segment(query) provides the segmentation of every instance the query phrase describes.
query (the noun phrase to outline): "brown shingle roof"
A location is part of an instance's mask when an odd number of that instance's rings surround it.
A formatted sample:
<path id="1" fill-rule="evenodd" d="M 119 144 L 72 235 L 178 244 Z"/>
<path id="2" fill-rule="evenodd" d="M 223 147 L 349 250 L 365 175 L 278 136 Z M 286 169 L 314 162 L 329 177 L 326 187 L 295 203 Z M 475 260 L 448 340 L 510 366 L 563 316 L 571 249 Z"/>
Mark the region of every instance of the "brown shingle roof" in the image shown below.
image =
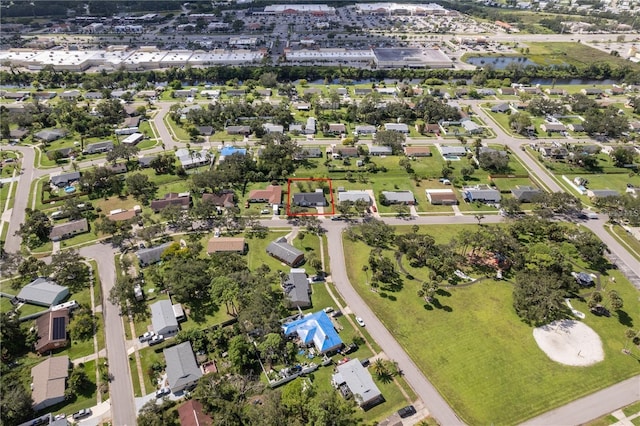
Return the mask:
<path id="1" fill-rule="evenodd" d="M 249 195 L 248 200 L 251 201 L 260 201 L 265 200 L 271 204 L 280 204 L 282 197 L 282 187 L 278 185 L 269 185 L 266 189 L 262 190 L 252 190 Z"/>
<path id="2" fill-rule="evenodd" d="M 69 356 L 51 357 L 42 362 L 31 369 L 31 374 L 33 386 L 32 397 L 35 408 L 40 409 L 55 403 L 55 399 L 64 398 L 64 394 L 66 382 L 69 372 Z M 48 400 L 52 400 L 51 402 L 47 403 Z"/>
<path id="3" fill-rule="evenodd" d="M 69 309 L 62 309 L 60 310 L 47 312 L 36 319 L 36 326 L 38 338 L 35 344 L 35 351 L 39 353 L 46 352 L 57 347 L 66 346 L 67 338 L 66 328 L 69 323 Z M 58 321 L 63 322 L 63 327 L 60 329 L 56 329 L 55 326 Z"/>
<path id="4" fill-rule="evenodd" d="M 133 210 L 127 210 L 118 213 L 112 214 L 107 216 L 108 219 L 112 221 L 124 221 L 129 220 L 135 217 L 137 213 Z"/>
<path id="5" fill-rule="evenodd" d="M 202 196 L 202 201 L 209 202 L 216 206 L 223 207 L 227 207 L 227 208 L 235 206 L 234 198 L 234 194 L 229 192 L 229 193 L 216 194 L 208 193 L 204 193 Z"/>
<path id="6" fill-rule="evenodd" d="M 213 237 L 208 242 L 207 249 L 207 253 L 228 252 L 236 252 L 243 253 L 245 250 L 246 244 L 244 238 L 226 237 Z"/>
<path id="7" fill-rule="evenodd" d="M 188 209 L 191 203 L 191 199 L 190 195 L 182 196 L 177 193 L 166 193 L 163 199 L 152 200 L 150 207 L 155 211 L 153 212 L 158 212 L 168 206 L 173 205 L 180 207 L 185 210 Z"/>
<path id="8" fill-rule="evenodd" d="M 196 400 L 190 400 L 178 407 L 178 412 L 181 426 L 210 426 L 214 423 L 211 418 L 203 412 L 203 407 L 201 403 Z"/>
<path id="9" fill-rule="evenodd" d="M 426 156 L 430 156 L 431 154 L 430 148 L 426 146 L 410 146 L 412 147 L 407 146 L 406 148 L 405 146 L 405 153 L 407 156 L 418 155 Z"/>

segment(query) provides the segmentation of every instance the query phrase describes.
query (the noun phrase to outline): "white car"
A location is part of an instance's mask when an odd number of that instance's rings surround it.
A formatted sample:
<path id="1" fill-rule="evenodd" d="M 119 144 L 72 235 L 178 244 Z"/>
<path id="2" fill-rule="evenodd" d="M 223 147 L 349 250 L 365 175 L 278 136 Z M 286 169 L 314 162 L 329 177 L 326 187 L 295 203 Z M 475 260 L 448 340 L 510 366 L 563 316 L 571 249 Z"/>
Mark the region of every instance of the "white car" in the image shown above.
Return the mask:
<path id="1" fill-rule="evenodd" d="M 155 334 L 156 333 L 152 331 L 148 331 L 143 334 L 144 335 L 139 336 L 139 339 L 140 343 L 143 343 L 148 341 L 152 339 Z"/>
<path id="2" fill-rule="evenodd" d="M 355 319 L 358 324 L 362 327 L 366 326 L 365 325 L 365 324 L 364 320 L 360 317 L 356 317 Z"/>
<path id="3" fill-rule="evenodd" d="M 165 387 L 158 390 L 157 390 L 155 394 L 156 398 L 161 398 L 166 395 L 170 394 L 170 388 L 166 387 Z"/>

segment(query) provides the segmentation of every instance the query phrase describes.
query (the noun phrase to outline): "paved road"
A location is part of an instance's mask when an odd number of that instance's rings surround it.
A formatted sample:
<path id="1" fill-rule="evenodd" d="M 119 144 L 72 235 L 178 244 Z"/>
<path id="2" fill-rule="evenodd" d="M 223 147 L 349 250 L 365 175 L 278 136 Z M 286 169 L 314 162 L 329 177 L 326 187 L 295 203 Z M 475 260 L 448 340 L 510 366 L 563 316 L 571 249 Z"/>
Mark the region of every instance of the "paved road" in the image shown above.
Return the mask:
<path id="1" fill-rule="evenodd" d="M 23 157 L 21 163 L 23 174 L 19 176 L 15 196 L 14 204 L 11 213 L 11 217 L 9 221 L 7 235 L 5 243 L 5 251 L 11 253 L 15 253 L 19 252 L 22 241 L 21 237 L 14 234 L 20 229 L 20 224 L 24 222 L 24 210 L 28 207 L 28 203 L 31 183 L 36 177 L 38 170 L 34 168 L 35 153 L 34 149 L 30 147 L 20 147 L 16 146 L 10 148 L 21 153 Z"/>
<path id="2" fill-rule="evenodd" d="M 523 426 L 545 426 L 552 425 L 557 426 L 582 424 L 607 414 L 627 405 L 631 404 L 640 399 L 640 376 L 634 377 L 570 403 L 557 409 L 548 412 L 523 423 Z M 601 408 L 605 406 L 608 408 L 605 411 Z"/>
<path id="3" fill-rule="evenodd" d="M 115 253 L 110 245 L 100 244 L 80 248 L 80 255 L 93 259 L 97 262 L 101 285 L 103 298 L 102 302 L 105 328 L 107 355 L 109 366 L 109 372 L 113 379 L 110 383 L 110 392 L 112 424 L 124 426 L 134 426 L 136 422 L 136 413 L 131 374 L 125 344 L 125 338 L 122 318 L 119 314 L 119 307 L 110 303 L 107 299 L 109 292 L 115 283 L 116 273 L 114 258 Z"/>

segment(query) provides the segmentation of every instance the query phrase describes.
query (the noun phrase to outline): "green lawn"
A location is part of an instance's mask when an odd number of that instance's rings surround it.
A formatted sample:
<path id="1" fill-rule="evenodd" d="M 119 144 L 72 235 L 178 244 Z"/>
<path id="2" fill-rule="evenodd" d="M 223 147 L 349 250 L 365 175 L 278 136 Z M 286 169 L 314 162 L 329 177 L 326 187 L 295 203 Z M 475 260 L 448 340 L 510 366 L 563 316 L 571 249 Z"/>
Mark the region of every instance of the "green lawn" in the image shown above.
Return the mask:
<path id="1" fill-rule="evenodd" d="M 94 360 L 75 367 L 83 369 L 86 373 L 90 383 L 85 394 L 79 396 L 72 402 L 64 402 L 45 409 L 46 412 L 52 412 L 55 414 L 64 413 L 68 415 L 78 411 L 84 408 L 89 408 L 96 405 L 96 395 L 97 391 L 96 384 L 96 361 Z"/>
<path id="2" fill-rule="evenodd" d="M 640 242 L 619 225 L 614 225 L 610 228 L 605 228 L 608 232 L 616 237 L 625 247 L 629 253 L 633 255 L 636 259 L 640 260 Z"/>
<path id="3" fill-rule="evenodd" d="M 142 373 L 144 379 L 145 387 L 147 392 L 152 392 L 158 389 L 158 385 L 156 381 L 152 381 L 152 378 L 150 374 L 152 365 L 155 363 L 166 365 L 163 353 L 161 351 L 158 353 L 155 352 L 156 347 L 146 347 L 137 352 L 140 354 Z M 136 376 L 131 378 L 137 381 Z"/>
<path id="4" fill-rule="evenodd" d="M 630 416 L 635 414 L 640 413 L 640 401 L 626 407 L 622 409 L 623 413 L 627 416 Z"/>
<path id="5" fill-rule="evenodd" d="M 533 340 L 531 328 L 520 321 L 512 307 L 512 287 L 510 283 L 487 280 L 467 288 L 442 290 L 438 298 L 441 308 L 428 307 L 416 296 L 417 282 L 405 282 L 403 290 L 392 295 L 371 292 L 366 285 L 361 269 L 368 255 L 369 247 L 344 239 L 350 281 L 389 330 L 393 330 L 395 336 L 413 359 L 465 422 L 472 424 L 513 424 L 639 373 L 640 368 L 633 358 L 621 354 L 626 327 L 619 323 L 617 318 L 600 318 L 589 315 L 585 322 L 601 335 L 606 356 L 605 361 L 590 367 L 580 369 L 565 367 L 550 361 Z M 626 313 L 640 313 L 637 291 L 614 270 L 616 288 L 624 299 Z M 451 236 L 460 231 L 442 226 L 437 228 L 438 234 Z M 573 307 L 584 312 L 588 311 L 584 302 L 575 302 Z"/>
<path id="6" fill-rule="evenodd" d="M 134 392 L 134 397 L 139 397 L 143 396 L 141 390 L 140 382 L 139 380 L 137 366 L 134 354 L 129 357 L 129 364 Z"/>

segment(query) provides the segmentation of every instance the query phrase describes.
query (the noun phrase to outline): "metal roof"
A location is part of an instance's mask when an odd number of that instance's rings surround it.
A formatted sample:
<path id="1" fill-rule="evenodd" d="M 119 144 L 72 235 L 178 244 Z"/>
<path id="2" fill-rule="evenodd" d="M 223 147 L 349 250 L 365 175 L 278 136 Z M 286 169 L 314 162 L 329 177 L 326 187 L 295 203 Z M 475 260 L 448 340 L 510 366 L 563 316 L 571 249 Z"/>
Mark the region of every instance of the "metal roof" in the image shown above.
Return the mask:
<path id="1" fill-rule="evenodd" d="M 340 347 L 343 343 L 335 329 L 331 320 L 324 311 L 319 311 L 282 326 L 285 335 L 290 335 L 296 333 L 301 340 L 306 344 L 313 343 L 317 350 L 321 353 L 335 349 Z"/>
<path id="2" fill-rule="evenodd" d="M 152 325 L 155 332 L 160 334 L 167 328 L 171 328 L 178 329 L 178 323 L 171 302 L 168 300 L 161 300 L 151 305 Z"/>
<path id="3" fill-rule="evenodd" d="M 59 302 L 65 298 L 69 293 L 68 288 L 57 284 L 47 278 L 40 277 L 23 287 L 17 296 L 17 298 L 29 303 L 46 306 L 50 306 Z"/>

